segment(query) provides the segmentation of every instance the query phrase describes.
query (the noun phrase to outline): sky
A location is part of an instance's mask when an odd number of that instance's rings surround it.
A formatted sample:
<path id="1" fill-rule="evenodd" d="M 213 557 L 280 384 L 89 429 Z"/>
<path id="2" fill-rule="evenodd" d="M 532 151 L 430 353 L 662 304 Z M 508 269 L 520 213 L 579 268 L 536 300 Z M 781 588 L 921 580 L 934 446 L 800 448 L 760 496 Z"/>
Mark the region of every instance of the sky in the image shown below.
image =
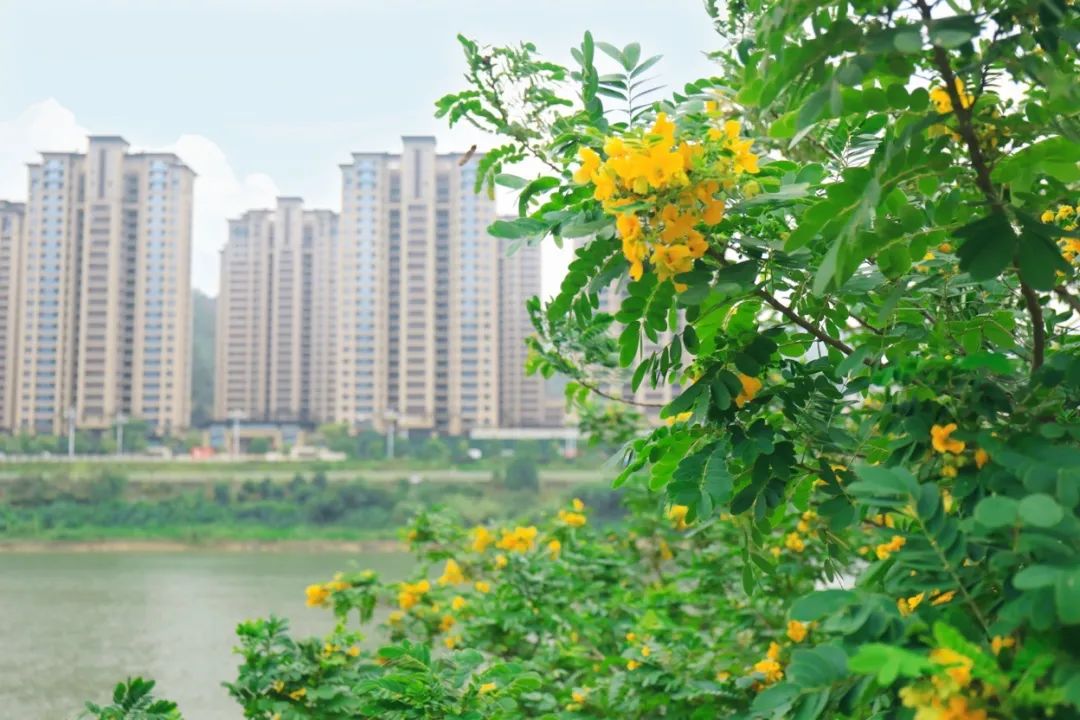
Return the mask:
<path id="1" fill-rule="evenodd" d="M 272 206 L 276 195 L 302 195 L 308 207 L 340 208 L 340 165 L 355 151 L 399 152 L 401 135 L 435 134 L 441 152 L 462 151 L 476 142 L 482 150 L 493 141 L 467 126 L 451 128 L 433 117 L 433 102 L 443 94 L 464 88 L 462 56 L 455 35 L 460 32 L 483 43 L 501 44 L 531 41 L 550 59 L 570 65 L 569 47 L 579 44 L 584 30 L 617 46 L 640 41 L 644 55 L 664 55 L 655 72 L 668 89 L 713 72 L 705 52 L 715 47 L 715 37 L 701 0 L 97 0 L 0 0 L 0 199 L 22 200 L 26 193 L 25 163 L 36 160 L 39 150 L 83 150 L 86 133 L 123 135 L 136 150 L 173 150 L 197 172 L 192 281 L 197 289 L 217 294 L 218 252 L 226 237 L 226 220 L 251 208 Z M 544 294 L 555 291 L 567 257 L 549 244 L 544 250 Z"/>

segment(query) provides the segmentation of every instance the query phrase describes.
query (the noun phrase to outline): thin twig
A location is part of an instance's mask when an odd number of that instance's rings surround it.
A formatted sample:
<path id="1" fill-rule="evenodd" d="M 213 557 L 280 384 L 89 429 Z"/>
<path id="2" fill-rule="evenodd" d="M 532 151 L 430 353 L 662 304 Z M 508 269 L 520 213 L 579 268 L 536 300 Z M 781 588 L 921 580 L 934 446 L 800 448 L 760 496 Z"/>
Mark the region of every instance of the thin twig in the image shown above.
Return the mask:
<path id="1" fill-rule="evenodd" d="M 1060 285 L 1053 289 L 1058 296 L 1058 297 L 1069 305 L 1075 313 L 1080 314 L 1080 300 L 1071 294 L 1066 286 Z"/>
<path id="2" fill-rule="evenodd" d="M 816 337 L 822 342 L 849 355 L 854 352 L 853 348 L 842 341 L 831 336 L 818 327 L 801 317 L 790 308 L 763 290 L 759 289 L 754 293 L 791 321 Z"/>
<path id="3" fill-rule="evenodd" d="M 658 409 L 666 406 L 664 404 L 642 402 L 611 394 L 601 389 L 596 385 L 575 377 L 575 382 L 596 394 L 607 399 L 625 404 Z"/>

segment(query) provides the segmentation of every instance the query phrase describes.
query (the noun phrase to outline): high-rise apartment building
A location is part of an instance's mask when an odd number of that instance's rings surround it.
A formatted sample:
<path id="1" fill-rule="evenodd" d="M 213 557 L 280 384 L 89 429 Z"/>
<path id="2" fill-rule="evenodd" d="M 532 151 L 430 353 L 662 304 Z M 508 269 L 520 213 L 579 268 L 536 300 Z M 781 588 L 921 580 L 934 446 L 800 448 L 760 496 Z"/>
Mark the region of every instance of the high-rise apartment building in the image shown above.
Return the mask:
<path id="1" fill-rule="evenodd" d="M 528 299 L 541 294 L 541 249 L 535 245 L 522 245 L 512 254 L 507 255 L 505 249 L 500 250 L 499 284 L 500 288 L 499 323 L 500 383 L 499 391 L 500 405 L 500 426 L 510 428 L 542 427 L 552 423 L 551 402 L 545 391 L 545 379 L 540 374 L 526 375 L 525 365 L 528 354 L 526 339 L 535 333 L 526 306 Z"/>
<path id="2" fill-rule="evenodd" d="M 79 428 L 106 429 L 121 416 L 142 419 L 160 434 L 187 427 L 190 414 L 191 334 L 190 271 L 193 171 L 171 153 L 128 153 L 128 143 L 116 136 L 91 136 L 87 153 L 43 153 L 41 163 L 30 164 L 17 299 L 5 322 L 17 326 L 16 363 L 10 412 L 12 426 L 23 431 L 60 433 L 71 420 Z"/>
<path id="3" fill-rule="evenodd" d="M 17 364 L 18 358 L 18 317 L 16 310 L 19 304 L 19 292 L 21 273 L 25 205 L 6 201 L 0 201 L 0 430 L 13 428 Z"/>
<path id="4" fill-rule="evenodd" d="M 337 320 L 335 304 L 338 215 L 328 210 L 305 210 L 301 198 L 280 197 L 275 210 L 253 210 L 229 222 L 229 237 L 221 253 L 221 267 L 215 366 L 215 416 L 223 420 L 235 412 L 250 420 L 289 421 L 321 421 L 331 417 L 334 400 L 334 363 Z"/>
<path id="5" fill-rule="evenodd" d="M 352 162 L 342 165 L 342 210 L 338 256 L 335 419 L 355 427 L 385 428 L 389 423 L 408 430 L 460 434 L 473 428 L 499 425 L 498 292 L 499 247 L 485 229 L 495 218 L 495 200 L 473 192 L 480 155 L 469 159 L 457 154 L 437 154 L 434 137 L 405 136 L 402 154 L 354 153 Z"/>

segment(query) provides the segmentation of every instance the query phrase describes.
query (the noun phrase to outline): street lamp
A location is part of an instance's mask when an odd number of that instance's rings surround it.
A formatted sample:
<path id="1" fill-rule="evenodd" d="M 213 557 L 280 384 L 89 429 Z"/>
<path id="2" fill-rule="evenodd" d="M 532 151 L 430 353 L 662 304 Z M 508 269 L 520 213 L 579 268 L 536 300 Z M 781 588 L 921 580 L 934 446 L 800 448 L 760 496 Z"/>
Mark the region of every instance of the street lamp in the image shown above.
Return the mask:
<path id="1" fill-rule="evenodd" d="M 228 412 L 228 418 L 232 421 L 233 441 L 232 453 L 234 457 L 238 457 L 240 448 L 239 437 L 239 423 L 246 418 L 246 414 L 243 410 L 235 409 Z"/>
<path id="2" fill-rule="evenodd" d="M 388 409 L 384 414 L 384 419 L 387 423 L 386 450 L 387 459 L 394 459 L 394 443 L 396 432 L 396 422 L 398 418 L 396 411 L 392 409 Z"/>
<path id="3" fill-rule="evenodd" d="M 128 419 L 122 412 L 118 412 L 115 419 L 116 425 L 116 453 L 119 457 L 123 455 L 123 435 L 124 425 Z"/>

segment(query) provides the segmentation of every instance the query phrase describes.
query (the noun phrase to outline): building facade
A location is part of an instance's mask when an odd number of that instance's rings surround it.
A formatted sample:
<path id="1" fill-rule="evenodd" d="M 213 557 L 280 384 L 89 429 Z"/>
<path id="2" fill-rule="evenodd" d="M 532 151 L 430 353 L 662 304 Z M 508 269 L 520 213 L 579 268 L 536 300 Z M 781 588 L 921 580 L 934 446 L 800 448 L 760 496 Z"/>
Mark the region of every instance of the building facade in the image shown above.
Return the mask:
<path id="1" fill-rule="evenodd" d="M 164 434 L 187 427 L 190 416 L 191 331 L 190 282 L 193 171 L 170 153 L 130 153 L 126 141 L 116 136 L 90 136 L 87 153 L 43 153 L 41 162 L 30 165 L 16 305 L 4 322 L 17 328 L 15 379 L 9 413 L 14 430 L 60 434 L 71 423 L 84 429 L 108 429 L 122 417 L 144 419 L 157 433 Z"/>
<path id="2" fill-rule="evenodd" d="M 541 294 L 542 284 L 541 249 L 535 245 L 523 245 L 511 254 L 501 250 L 499 275 L 500 295 L 499 306 L 500 426 L 506 428 L 536 428 L 562 424 L 562 398 L 556 396 L 554 411 L 552 400 L 546 390 L 546 380 L 541 374 L 527 375 L 525 369 L 528 353 L 526 339 L 535 333 L 526 305 L 528 299 Z"/>
<path id="3" fill-rule="evenodd" d="M 334 362 L 337 319 L 334 303 L 337 274 L 335 270 L 338 217 L 329 210 L 305 210 L 301 198 L 280 197 L 274 210 L 253 210 L 229 222 L 229 236 L 222 253 L 215 355 L 215 417 L 223 420 L 234 414 L 254 421 L 313 422 L 328 418 L 334 399 Z"/>
<path id="4" fill-rule="evenodd" d="M 18 323 L 19 289 L 21 282 L 22 249 L 24 244 L 23 234 L 24 230 L 25 204 L 0 201 L 0 429 L 9 430 L 14 427 L 18 355 Z"/>
<path id="5" fill-rule="evenodd" d="M 433 137 L 405 136 L 402 154 L 355 153 L 351 162 L 342 166 L 342 211 L 338 252 L 336 367 L 333 420 L 358 428 L 369 427 L 381 430 L 391 425 L 402 429 L 456 435 L 477 427 L 496 427 L 499 421 L 498 280 L 499 247 L 485 229 L 495 218 L 495 200 L 473 192 L 479 156 L 468 160 L 457 154 L 438 154 Z"/>

